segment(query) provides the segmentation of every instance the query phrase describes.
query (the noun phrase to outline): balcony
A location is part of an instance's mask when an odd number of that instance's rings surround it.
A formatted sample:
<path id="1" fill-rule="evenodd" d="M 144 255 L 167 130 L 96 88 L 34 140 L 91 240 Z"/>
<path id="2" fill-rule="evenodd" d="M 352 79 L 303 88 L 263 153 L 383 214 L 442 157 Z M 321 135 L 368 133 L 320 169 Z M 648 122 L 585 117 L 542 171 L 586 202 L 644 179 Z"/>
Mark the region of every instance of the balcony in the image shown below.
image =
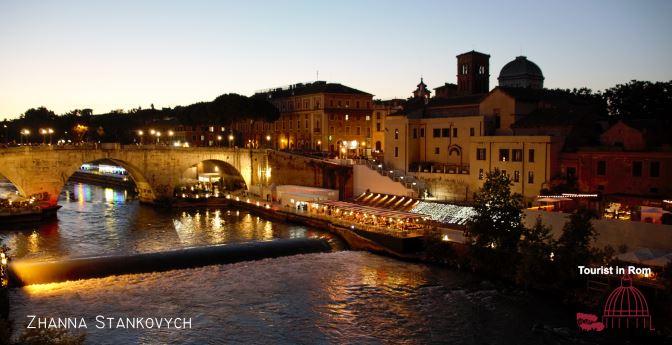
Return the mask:
<path id="1" fill-rule="evenodd" d="M 409 164 L 409 172 L 429 173 L 440 174 L 462 174 L 469 175 L 469 166 L 464 164 L 460 165 L 452 164 L 448 164 L 429 162 L 418 162 Z"/>

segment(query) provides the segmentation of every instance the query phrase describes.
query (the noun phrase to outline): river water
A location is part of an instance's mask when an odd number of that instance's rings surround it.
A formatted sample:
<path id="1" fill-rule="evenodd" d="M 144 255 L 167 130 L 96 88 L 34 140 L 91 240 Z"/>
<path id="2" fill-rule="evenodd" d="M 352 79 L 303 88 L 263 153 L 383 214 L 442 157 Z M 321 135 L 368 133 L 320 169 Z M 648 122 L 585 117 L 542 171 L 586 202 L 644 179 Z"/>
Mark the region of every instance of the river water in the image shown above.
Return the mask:
<path id="1" fill-rule="evenodd" d="M 30 315 L 45 318 L 84 318 L 87 328 L 72 331 L 86 333 L 87 344 L 404 344 L 450 343 L 457 344 L 576 344 L 570 314 L 546 300 L 498 289 L 474 276 L 436 267 L 405 262 L 364 252 L 336 251 L 330 253 L 313 254 L 165 272 L 129 275 L 22 287 L 10 291 L 11 319 L 20 333 L 28 324 Z M 69 257 L 158 251 L 189 246 L 310 236 L 328 236 L 322 232 L 304 227 L 265 220 L 236 209 L 177 211 L 160 210 L 141 205 L 123 191 L 71 183 L 63 194 L 57 221 L 24 229 L 4 225 L 0 235 L 16 257 L 39 260 Z M 97 328 L 98 317 L 191 318 L 191 329 L 149 329 Z"/>
<path id="2" fill-rule="evenodd" d="M 30 226 L 22 225 L 0 224 L 0 239 L 9 246 L 13 257 L 40 260 L 50 260 L 67 257 L 79 257 L 150 252 L 203 245 L 307 237 L 331 237 L 328 233 L 301 226 L 270 221 L 251 215 L 247 211 L 227 208 L 191 210 L 168 210 L 142 205 L 127 192 L 120 189 L 105 188 L 81 183 L 68 183 L 60 197 L 59 204 L 63 206 L 58 212 L 58 219 L 43 224 Z"/>

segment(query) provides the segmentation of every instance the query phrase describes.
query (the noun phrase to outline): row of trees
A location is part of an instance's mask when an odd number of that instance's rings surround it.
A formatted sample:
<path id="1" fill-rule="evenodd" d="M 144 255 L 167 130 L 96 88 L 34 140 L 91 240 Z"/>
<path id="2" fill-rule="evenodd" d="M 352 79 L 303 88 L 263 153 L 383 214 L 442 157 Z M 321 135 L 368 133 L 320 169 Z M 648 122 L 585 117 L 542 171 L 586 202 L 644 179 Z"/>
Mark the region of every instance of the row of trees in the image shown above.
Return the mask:
<path id="1" fill-rule="evenodd" d="M 153 105 L 148 109 L 137 108 L 127 111 L 115 110 L 105 114 L 93 115 L 92 109 L 75 109 L 66 113 L 59 115 L 44 107 L 34 108 L 28 110 L 18 119 L 10 121 L 5 120 L 0 127 L 0 136 L 7 142 L 19 142 L 23 139 L 34 138 L 42 139 L 38 130 L 42 128 L 50 128 L 54 130 L 55 137 L 73 140 L 79 139 L 75 128 L 87 128 L 87 132 L 83 139 L 111 141 L 131 142 L 134 138 L 133 130 L 146 126 L 166 124 L 173 125 L 204 125 L 227 126 L 242 119 L 274 121 L 279 117 L 279 111 L 263 97 L 248 97 L 236 94 L 224 94 L 209 102 L 201 102 L 189 105 L 172 108 L 155 109 Z M 22 129 L 29 129 L 31 134 L 22 134 Z"/>
<path id="2" fill-rule="evenodd" d="M 482 189 L 476 193 L 474 202 L 476 214 L 468 222 L 466 234 L 471 242 L 470 264 L 473 269 L 488 275 L 509 278 L 526 287 L 570 289 L 580 283 L 577 266 L 582 265 L 587 266 L 604 264 L 613 254 L 613 250 L 606 248 L 602 250 L 593 247 L 596 234 L 591 222 L 595 215 L 587 210 L 580 210 L 571 215 L 558 239 L 554 240 L 548 227 L 544 226 L 539 219 L 532 228 L 526 228 L 522 222 L 522 197 L 517 194 L 512 194 L 510 189 L 511 183 L 507 175 L 497 171 L 488 174 Z"/>

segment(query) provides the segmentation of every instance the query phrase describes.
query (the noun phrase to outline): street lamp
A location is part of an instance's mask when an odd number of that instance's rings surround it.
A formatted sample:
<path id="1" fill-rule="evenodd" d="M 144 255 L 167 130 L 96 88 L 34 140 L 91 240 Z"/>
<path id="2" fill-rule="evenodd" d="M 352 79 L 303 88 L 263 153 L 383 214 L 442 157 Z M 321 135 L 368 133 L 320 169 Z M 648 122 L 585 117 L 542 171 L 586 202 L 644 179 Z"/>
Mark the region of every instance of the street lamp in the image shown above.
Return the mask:
<path id="1" fill-rule="evenodd" d="M 230 134 L 228 137 L 229 143 L 229 147 L 231 147 L 233 143 L 234 138 L 233 134 Z"/>
<path id="2" fill-rule="evenodd" d="M 21 144 L 23 144 L 24 140 L 24 136 L 26 136 L 30 135 L 30 130 L 28 129 L 23 129 L 20 131 L 21 137 Z"/>
<path id="3" fill-rule="evenodd" d="M 157 138 L 157 143 L 160 143 L 161 132 L 160 131 L 156 131 L 156 134 L 155 134 Z"/>
<path id="4" fill-rule="evenodd" d="M 46 138 L 47 130 L 43 128 L 40 128 L 39 131 L 40 133 L 43 137 L 43 143 L 42 143 L 43 145 L 46 144 Z"/>
<path id="5" fill-rule="evenodd" d="M 137 133 L 139 137 L 139 144 L 142 145 L 143 143 L 143 139 L 144 131 L 142 130 L 138 130 Z"/>
<path id="6" fill-rule="evenodd" d="M 47 131 L 49 135 L 49 145 L 53 144 L 52 143 L 52 136 L 54 132 L 55 131 L 51 128 L 48 128 Z"/>
<path id="7" fill-rule="evenodd" d="M 168 134 L 169 137 L 173 137 L 174 133 L 174 131 L 170 130 L 169 129 Z"/>
<path id="8" fill-rule="evenodd" d="M 217 144 L 218 147 L 222 145 L 221 144 L 222 136 L 220 135 L 218 135 L 217 138 L 218 143 Z"/>

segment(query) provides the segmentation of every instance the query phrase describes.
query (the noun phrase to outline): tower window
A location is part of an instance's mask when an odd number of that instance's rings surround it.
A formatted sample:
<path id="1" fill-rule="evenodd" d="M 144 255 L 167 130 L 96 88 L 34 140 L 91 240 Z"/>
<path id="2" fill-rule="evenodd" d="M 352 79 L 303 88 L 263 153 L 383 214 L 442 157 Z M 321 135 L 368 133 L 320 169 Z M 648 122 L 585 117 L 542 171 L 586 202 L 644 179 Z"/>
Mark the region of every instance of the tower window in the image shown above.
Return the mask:
<path id="1" fill-rule="evenodd" d="M 468 74 L 468 64 L 463 64 L 462 67 L 462 74 L 464 75 Z"/>
<path id="2" fill-rule="evenodd" d="M 485 73 L 485 66 L 479 66 L 479 73 L 480 75 L 484 75 Z"/>

